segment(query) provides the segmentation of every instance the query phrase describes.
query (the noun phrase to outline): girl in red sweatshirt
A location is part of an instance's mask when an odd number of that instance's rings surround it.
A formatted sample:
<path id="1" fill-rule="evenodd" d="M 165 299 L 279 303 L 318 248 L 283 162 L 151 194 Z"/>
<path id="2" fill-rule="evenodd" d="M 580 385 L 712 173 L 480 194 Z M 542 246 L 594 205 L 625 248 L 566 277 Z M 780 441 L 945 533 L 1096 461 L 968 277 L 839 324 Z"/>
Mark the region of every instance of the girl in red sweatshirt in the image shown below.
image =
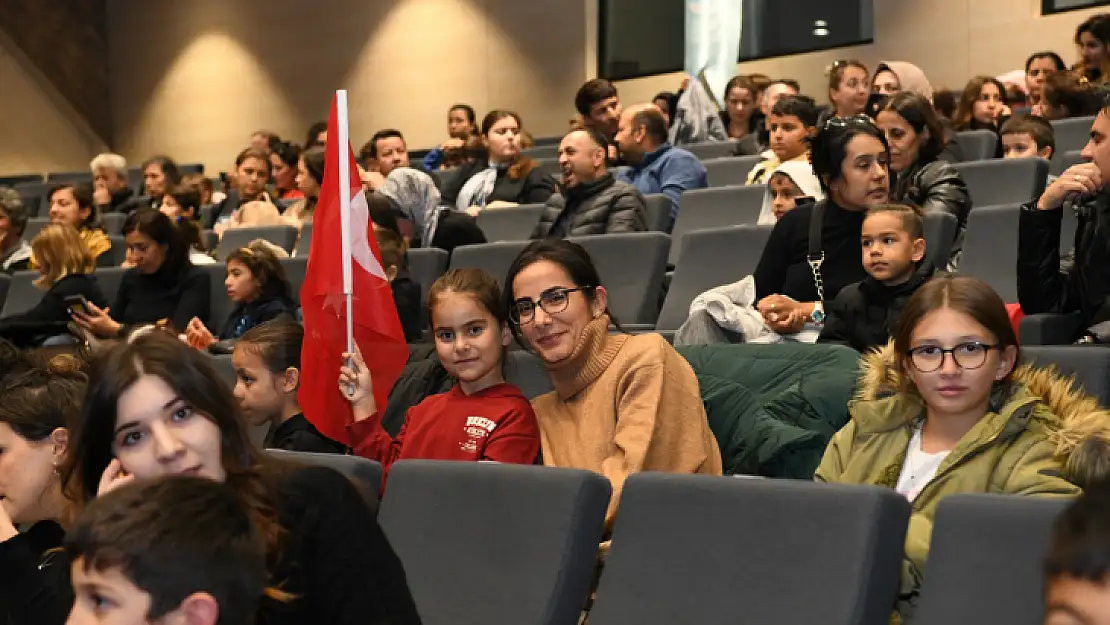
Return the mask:
<path id="1" fill-rule="evenodd" d="M 450 270 L 434 283 L 429 292 L 428 301 L 437 355 L 442 365 L 457 382 L 450 391 L 426 398 L 407 412 L 405 422 L 395 439 L 383 429 L 373 394 L 370 374 L 359 353 L 345 354 L 344 359 L 353 361 L 353 367 L 341 367 L 339 385 L 352 405 L 354 420 L 347 429 L 354 454 L 382 463 L 386 477 L 392 463 L 401 459 L 424 459 L 474 461 L 487 460 L 507 463 L 532 464 L 538 457 L 540 446 L 539 430 L 531 404 L 518 388 L 505 382 L 502 370 L 503 356 L 511 338 L 508 321 L 500 304 L 500 290 L 495 279 L 484 270 L 466 268 Z"/>

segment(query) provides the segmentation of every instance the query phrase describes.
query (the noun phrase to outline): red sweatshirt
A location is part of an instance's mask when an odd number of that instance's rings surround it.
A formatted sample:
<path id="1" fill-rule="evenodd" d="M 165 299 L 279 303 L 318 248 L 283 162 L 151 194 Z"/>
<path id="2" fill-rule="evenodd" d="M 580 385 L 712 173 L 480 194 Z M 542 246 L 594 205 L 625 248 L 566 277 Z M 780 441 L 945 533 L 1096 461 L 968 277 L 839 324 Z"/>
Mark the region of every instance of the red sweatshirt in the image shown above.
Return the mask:
<path id="1" fill-rule="evenodd" d="M 490 460 L 505 463 L 532 464 L 537 460 L 540 448 L 539 428 L 531 404 L 517 387 L 503 382 L 468 396 L 456 385 L 448 392 L 428 397 L 407 412 L 405 422 L 395 439 L 382 428 L 379 413 L 347 426 L 353 453 L 381 463 L 384 469 L 383 486 L 393 462 L 403 459 L 457 460 L 464 461 Z"/>

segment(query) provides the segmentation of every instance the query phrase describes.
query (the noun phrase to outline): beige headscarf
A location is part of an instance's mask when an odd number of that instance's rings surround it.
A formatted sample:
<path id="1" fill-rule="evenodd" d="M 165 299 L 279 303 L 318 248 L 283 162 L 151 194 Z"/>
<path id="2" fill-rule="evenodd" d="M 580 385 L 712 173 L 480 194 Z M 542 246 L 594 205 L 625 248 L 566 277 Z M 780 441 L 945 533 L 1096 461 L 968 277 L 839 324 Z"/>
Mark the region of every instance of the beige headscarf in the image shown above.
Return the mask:
<path id="1" fill-rule="evenodd" d="M 933 99 L 933 90 L 923 71 L 915 65 L 907 62 L 899 61 L 882 61 L 875 69 L 874 75 L 878 75 L 881 71 L 888 70 L 897 76 L 901 90 L 916 93 L 926 98 L 931 103 Z"/>

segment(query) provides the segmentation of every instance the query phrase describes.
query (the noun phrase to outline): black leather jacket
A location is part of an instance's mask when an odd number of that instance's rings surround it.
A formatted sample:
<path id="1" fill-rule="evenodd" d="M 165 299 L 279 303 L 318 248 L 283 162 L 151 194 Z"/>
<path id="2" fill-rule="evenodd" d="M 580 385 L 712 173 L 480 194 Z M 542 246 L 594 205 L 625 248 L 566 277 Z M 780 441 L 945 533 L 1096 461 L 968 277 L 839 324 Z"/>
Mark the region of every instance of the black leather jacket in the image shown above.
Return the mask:
<path id="1" fill-rule="evenodd" d="M 953 215 L 957 218 L 959 225 L 951 256 L 952 261 L 957 259 L 962 246 L 963 235 L 972 205 L 972 201 L 966 186 L 958 171 L 947 162 L 940 160 L 935 160 L 926 164 L 915 163 L 907 170 L 896 176 L 892 189 L 891 200 L 897 202 L 910 202 L 920 207 L 925 214 L 937 211 L 945 212 Z M 938 258 L 938 264 L 942 264 Z"/>

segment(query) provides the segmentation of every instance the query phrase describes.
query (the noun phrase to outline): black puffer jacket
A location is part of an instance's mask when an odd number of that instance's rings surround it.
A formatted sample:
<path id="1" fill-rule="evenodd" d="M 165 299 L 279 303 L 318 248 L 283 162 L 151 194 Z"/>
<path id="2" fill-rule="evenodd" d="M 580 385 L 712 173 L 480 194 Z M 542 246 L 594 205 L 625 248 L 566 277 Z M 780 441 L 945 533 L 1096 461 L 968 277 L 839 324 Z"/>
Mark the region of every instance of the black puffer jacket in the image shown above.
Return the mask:
<path id="1" fill-rule="evenodd" d="M 1081 312 L 1083 329 L 1110 319 L 1110 243 L 1110 196 L 1101 194 L 1077 206 L 1078 222 L 1075 238 L 1074 262 L 1067 268 L 1061 268 L 1060 239 L 1063 211 L 1070 209 L 1037 210 L 1035 201 L 1022 206 L 1020 211 L 1017 274 L 1018 299 L 1024 314 Z"/>
<path id="2" fill-rule="evenodd" d="M 933 277 L 936 268 L 930 263 L 923 263 L 906 283 L 894 286 L 887 286 L 871 277 L 843 288 L 828 306 L 826 321 L 817 341 L 845 344 L 861 352 L 884 346 L 891 338 L 905 304 L 917 289 Z"/>
<path id="3" fill-rule="evenodd" d="M 940 160 L 936 160 L 924 165 L 916 163 L 906 171 L 896 176 L 890 199 L 896 202 L 910 202 L 920 207 L 925 214 L 938 211 L 952 214 L 957 218 L 959 225 L 951 256 L 953 263 L 957 260 L 960 251 L 968 217 L 972 207 L 972 199 L 958 171 L 947 162 Z"/>
<path id="4" fill-rule="evenodd" d="M 643 195 L 630 184 L 614 179 L 611 174 L 607 174 L 597 180 L 568 188 L 560 187 L 560 193 L 551 196 L 546 202 L 540 221 L 532 235 L 533 239 L 552 237 L 562 238 L 566 237 L 643 231 L 647 230 L 645 201 Z"/>

